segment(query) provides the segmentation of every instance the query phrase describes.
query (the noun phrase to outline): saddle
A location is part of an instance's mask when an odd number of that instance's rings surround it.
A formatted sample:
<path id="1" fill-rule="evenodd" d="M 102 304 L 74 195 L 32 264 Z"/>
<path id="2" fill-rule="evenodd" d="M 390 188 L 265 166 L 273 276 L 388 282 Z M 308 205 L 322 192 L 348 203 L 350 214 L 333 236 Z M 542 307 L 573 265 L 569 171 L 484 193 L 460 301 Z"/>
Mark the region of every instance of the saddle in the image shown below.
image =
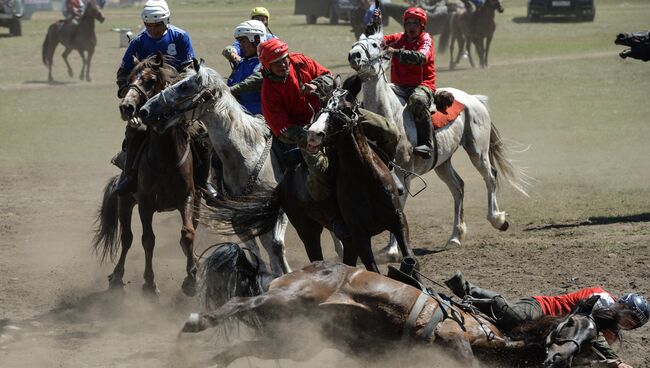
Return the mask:
<path id="1" fill-rule="evenodd" d="M 430 108 L 432 124 L 434 128 L 434 130 L 442 128 L 457 119 L 460 113 L 464 111 L 465 105 L 455 99 L 451 93 L 444 91 L 437 91 L 434 95 L 434 100 Z M 393 91 L 401 100 L 406 101 L 413 91 L 412 88 L 403 87 L 392 84 L 391 87 Z"/>

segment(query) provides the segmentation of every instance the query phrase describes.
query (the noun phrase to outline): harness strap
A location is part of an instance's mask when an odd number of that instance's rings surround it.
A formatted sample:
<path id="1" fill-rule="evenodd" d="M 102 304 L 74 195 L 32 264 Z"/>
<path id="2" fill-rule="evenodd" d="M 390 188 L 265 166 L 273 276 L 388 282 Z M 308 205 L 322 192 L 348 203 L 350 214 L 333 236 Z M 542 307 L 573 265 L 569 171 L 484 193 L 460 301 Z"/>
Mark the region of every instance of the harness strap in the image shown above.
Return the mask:
<path id="1" fill-rule="evenodd" d="M 186 142 L 186 147 L 183 155 L 179 161 L 176 165 L 176 168 L 178 168 L 182 166 L 186 161 L 189 156 L 190 150 L 190 140 L 189 135 Z"/>
<path id="2" fill-rule="evenodd" d="M 438 308 L 436 308 L 432 314 L 431 318 L 425 327 L 423 333 L 422 340 L 428 341 L 432 335 L 434 330 L 443 319 L 444 321 L 445 313 L 441 303 Z"/>
<path id="3" fill-rule="evenodd" d="M 253 171 L 249 177 L 246 188 L 243 195 L 248 195 L 252 191 L 253 187 L 257 181 L 261 170 L 269 154 L 270 150 L 272 146 L 272 139 L 269 134 L 266 138 L 266 143 L 263 151 L 259 158 Z"/>
<path id="4" fill-rule="evenodd" d="M 407 340 L 412 330 L 415 325 L 417 318 L 425 307 L 427 298 L 430 296 L 424 292 L 420 292 L 418 298 L 411 309 L 409 316 L 404 326 L 402 337 Z"/>

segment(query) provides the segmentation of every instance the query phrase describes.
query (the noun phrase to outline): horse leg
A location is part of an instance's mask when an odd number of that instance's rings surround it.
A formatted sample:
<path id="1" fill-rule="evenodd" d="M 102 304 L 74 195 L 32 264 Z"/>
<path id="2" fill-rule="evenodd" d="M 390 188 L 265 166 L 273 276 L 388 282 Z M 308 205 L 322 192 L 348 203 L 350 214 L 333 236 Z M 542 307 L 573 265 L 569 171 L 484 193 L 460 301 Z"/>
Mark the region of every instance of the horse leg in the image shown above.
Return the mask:
<path id="1" fill-rule="evenodd" d="M 120 237 L 121 251 L 119 259 L 112 273 L 108 276 L 110 289 L 117 288 L 123 288 L 125 284 L 123 283 L 124 267 L 127 254 L 132 244 L 133 236 L 131 225 L 133 209 L 135 205 L 135 199 L 129 194 L 118 196 L 118 212 L 120 228 Z"/>
<path id="2" fill-rule="evenodd" d="M 304 245 L 310 262 L 319 261 L 323 260 L 323 256 L 320 238 L 323 228 L 321 224 L 304 215 L 301 218 L 291 222 Z M 346 245 L 344 241 L 344 249 Z"/>
<path id="3" fill-rule="evenodd" d="M 140 197 L 138 203 L 138 208 L 143 231 L 142 238 L 142 243 L 145 254 L 145 270 L 143 275 L 145 282 L 143 285 L 143 292 L 153 295 L 157 295 L 159 291 L 155 283 L 152 262 L 155 243 L 155 235 L 153 231 L 152 223 L 154 211 L 154 205 L 151 200 L 147 199 L 145 200 Z"/>
<path id="4" fill-rule="evenodd" d="M 479 58 L 480 67 L 485 69 L 485 52 L 484 41 L 482 37 L 479 38 L 478 37 L 475 44 Z"/>
<path id="5" fill-rule="evenodd" d="M 300 349 L 296 349 L 294 344 L 286 341 L 288 337 L 277 334 L 272 337 L 266 337 L 260 340 L 246 341 L 229 346 L 220 353 L 215 356 L 207 365 L 211 365 L 216 363 L 219 367 L 228 367 L 231 363 L 240 358 L 253 356 L 259 359 L 270 360 L 289 359 L 300 362 L 307 361 L 323 350 L 322 344 L 302 344 Z"/>
<path id="6" fill-rule="evenodd" d="M 381 264 L 397 262 L 400 262 L 402 258 L 401 259 L 400 249 L 397 241 L 393 232 L 390 232 L 388 245 L 378 251 L 375 257 L 375 261 Z M 405 189 L 404 193 L 400 197 L 400 206 L 399 210 L 402 211 L 405 207 L 406 200 L 408 199 L 408 190 L 410 187 L 410 178 L 407 178 L 402 175 L 398 175 L 398 179 L 403 183 Z"/>
<path id="7" fill-rule="evenodd" d="M 87 82 L 91 82 L 90 71 L 91 62 L 94 52 L 94 50 L 92 49 L 87 51 L 88 53 L 86 61 L 86 65 L 85 76 Z"/>
<path id="8" fill-rule="evenodd" d="M 356 252 L 367 270 L 379 273 L 378 267 L 375 261 L 371 246 L 371 236 L 356 236 L 356 235 L 352 237 L 351 241 L 344 241 L 344 247 L 355 246 L 356 244 Z M 355 266 L 356 262 L 355 258 L 355 263 L 350 266 Z"/>
<path id="9" fill-rule="evenodd" d="M 446 344 L 448 344 L 452 351 L 454 351 L 458 355 L 457 359 L 465 366 L 475 368 L 479 368 L 480 366 L 478 361 L 475 357 L 470 343 L 468 339 L 462 334 L 458 335 L 454 335 L 448 338 L 444 339 Z"/>
<path id="10" fill-rule="evenodd" d="M 494 228 L 503 231 L 507 230 L 509 225 L 506 212 L 499 211 L 496 196 L 496 172 L 490 163 L 488 150 L 490 150 L 486 143 L 486 146 L 481 148 L 475 147 L 473 153 L 472 151 L 468 151 L 469 156 L 472 163 L 484 179 L 486 185 L 488 197 L 488 209 L 487 218 Z"/>
<path id="11" fill-rule="evenodd" d="M 81 49 L 78 50 L 78 53 L 82 61 L 82 67 L 80 72 L 79 79 L 83 81 L 86 70 L 87 65 L 87 61 L 86 57 L 84 53 Z"/>
<path id="12" fill-rule="evenodd" d="M 492 40 L 493 34 L 489 34 L 486 39 L 484 54 L 484 67 L 487 68 L 488 68 L 488 55 L 490 47 L 491 42 Z"/>
<path id="13" fill-rule="evenodd" d="M 72 51 L 72 49 L 66 47 L 66 48 L 62 54 L 62 57 L 66 65 L 69 77 L 73 78 L 73 71 L 70 64 L 69 65 L 68 56 Z"/>
<path id="14" fill-rule="evenodd" d="M 475 68 L 475 64 L 474 64 L 471 51 L 471 47 L 474 42 L 474 39 L 471 37 L 467 37 L 466 40 L 466 50 L 468 58 L 469 61 L 472 68 Z"/>
<path id="15" fill-rule="evenodd" d="M 277 275 L 285 274 L 291 272 L 291 269 L 286 258 L 285 249 L 284 237 L 288 223 L 287 215 L 283 215 L 279 217 L 273 230 L 260 236 L 260 240 L 267 252 L 272 272 Z"/>
<path id="16" fill-rule="evenodd" d="M 466 233 L 466 226 L 464 220 L 463 200 L 464 194 L 464 183 L 462 179 L 455 170 L 451 164 L 451 160 L 448 160 L 443 163 L 434 169 L 439 178 L 447 185 L 454 199 L 454 223 L 451 235 L 447 242 L 447 245 L 460 246 L 463 239 Z"/>
<path id="17" fill-rule="evenodd" d="M 197 273 L 196 260 L 194 256 L 194 247 L 195 229 L 192 222 L 194 209 L 194 196 L 190 193 L 186 198 L 183 208 L 180 210 L 182 221 L 182 226 L 180 242 L 181 247 L 186 258 L 186 276 L 182 284 L 182 289 L 186 296 L 194 296 L 197 290 L 196 285 L 196 275 Z"/>
<path id="18" fill-rule="evenodd" d="M 334 248 L 339 260 L 342 260 L 344 257 L 344 253 L 345 251 L 342 243 L 340 239 L 338 239 L 334 233 L 335 232 L 329 231 L 334 247 Z"/>

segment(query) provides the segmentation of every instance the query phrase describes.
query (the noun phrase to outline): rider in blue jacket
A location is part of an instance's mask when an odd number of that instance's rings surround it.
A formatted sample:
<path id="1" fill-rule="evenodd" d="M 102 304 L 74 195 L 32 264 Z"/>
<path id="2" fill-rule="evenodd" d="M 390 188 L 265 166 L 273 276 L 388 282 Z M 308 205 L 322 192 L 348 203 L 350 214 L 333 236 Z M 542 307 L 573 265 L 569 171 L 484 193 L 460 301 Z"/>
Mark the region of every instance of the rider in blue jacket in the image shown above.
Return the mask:
<path id="1" fill-rule="evenodd" d="M 232 44 L 225 47 L 222 51 L 222 55 L 230 62 L 231 66 L 234 70 L 234 68 L 244 56 L 241 46 L 237 38 Z M 270 13 L 266 8 L 262 7 L 256 7 L 251 10 L 250 19 L 259 21 L 263 23 L 265 27 L 266 39 L 278 38 L 270 31 L 269 25 Z"/>

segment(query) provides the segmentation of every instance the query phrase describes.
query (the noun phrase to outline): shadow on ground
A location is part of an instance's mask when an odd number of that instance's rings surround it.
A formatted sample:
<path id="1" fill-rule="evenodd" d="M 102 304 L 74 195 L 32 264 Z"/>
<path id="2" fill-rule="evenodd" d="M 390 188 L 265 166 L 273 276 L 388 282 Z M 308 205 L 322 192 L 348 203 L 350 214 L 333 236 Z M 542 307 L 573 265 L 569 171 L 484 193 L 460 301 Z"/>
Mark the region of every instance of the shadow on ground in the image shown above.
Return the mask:
<path id="1" fill-rule="evenodd" d="M 553 224 L 535 227 L 530 227 L 523 230 L 525 231 L 535 231 L 553 229 L 572 228 L 586 226 L 605 225 L 627 223 L 650 222 L 650 213 L 643 213 L 641 214 L 618 216 L 603 216 L 591 217 L 586 221 L 575 223 Z"/>

